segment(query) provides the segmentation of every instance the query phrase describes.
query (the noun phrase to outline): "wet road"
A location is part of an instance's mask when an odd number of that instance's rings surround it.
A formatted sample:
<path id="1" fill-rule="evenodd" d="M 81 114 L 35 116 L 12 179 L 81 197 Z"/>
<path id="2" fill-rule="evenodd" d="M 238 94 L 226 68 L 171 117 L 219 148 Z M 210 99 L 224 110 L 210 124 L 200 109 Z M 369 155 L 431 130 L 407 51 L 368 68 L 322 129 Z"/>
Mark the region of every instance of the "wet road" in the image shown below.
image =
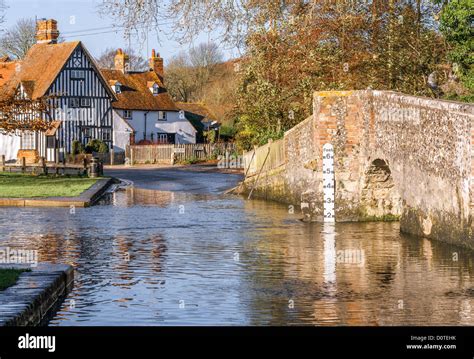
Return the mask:
<path id="1" fill-rule="evenodd" d="M 343 223 L 336 226 L 304 223 L 284 205 L 256 200 L 247 201 L 240 197 L 221 194 L 224 189 L 234 186 L 241 177 L 204 170 L 163 169 L 136 171 L 121 170 L 108 173 L 134 181 L 134 187 L 108 196 L 100 205 L 74 211 L 58 208 L 0 208 L 0 245 L 39 250 L 39 260 L 70 263 L 76 267 L 75 287 L 49 325 L 367 325 L 473 325 L 474 287 L 473 252 L 441 243 L 400 235 L 398 223 Z"/>
<path id="2" fill-rule="evenodd" d="M 139 188 L 163 191 L 178 191 L 196 194 L 214 194 L 221 193 L 235 186 L 243 177 L 244 175 L 218 172 L 215 165 L 196 165 L 189 167 L 178 167 L 155 169 L 151 168 L 143 169 L 131 169 L 127 168 L 121 169 L 107 170 L 106 174 L 117 178 L 126 179 L 133 182 Z"/>

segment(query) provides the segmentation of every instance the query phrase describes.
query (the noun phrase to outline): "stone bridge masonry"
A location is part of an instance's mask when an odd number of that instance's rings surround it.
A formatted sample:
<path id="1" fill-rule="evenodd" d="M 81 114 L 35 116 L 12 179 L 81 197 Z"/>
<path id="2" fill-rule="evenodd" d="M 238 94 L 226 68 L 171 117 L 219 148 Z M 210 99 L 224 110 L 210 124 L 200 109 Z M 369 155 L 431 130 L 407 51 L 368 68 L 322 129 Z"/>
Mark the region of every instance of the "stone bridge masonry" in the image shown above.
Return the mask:
<path id="1" fill-rule="evenodd" d="M 402 232 L 458 244 L 474 248 L 474 237 L 472 226 L 471 204 L 474 198 L 474 189 L 471 178 L 474 173 L 473 151 L 474 135 L 474 105 L 416 97 L 385 91 L 333 91 L 314 93 L 313 115 L 287 132 L 283 139 L 244 154 L 244 158 L 248 172 L 243 188 L 249 191 L 256 183 L 253 195 L 301 207 L 305 221 L 323 221 L 323 195 L 322 150 L 324 144 L 331 143 L 334 148 L 335 194 L 335 217 L 337 222 L 348 221 L 399 220 Z"/>

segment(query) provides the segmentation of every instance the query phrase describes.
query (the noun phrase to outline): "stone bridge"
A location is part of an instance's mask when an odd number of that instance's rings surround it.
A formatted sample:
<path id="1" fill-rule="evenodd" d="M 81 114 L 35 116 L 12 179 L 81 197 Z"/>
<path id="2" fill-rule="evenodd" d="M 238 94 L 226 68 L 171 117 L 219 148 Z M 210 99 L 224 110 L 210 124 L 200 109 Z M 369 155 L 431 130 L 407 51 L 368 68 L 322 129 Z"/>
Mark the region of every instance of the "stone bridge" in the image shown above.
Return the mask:
<path id="1" fill-rule="evenodd" d="M 471 179 L 474 172 L 473 154 L 474 128 L 474 105 L 416 97 L 385 91 L 332 91 L 314 93 L 313 115 L 287 132 L 283 139 L 271 143 L 244 154 L 247 174 L 244 187 L 247 192 L 253 190 L 252 196 L 275 200 L 300 207 L 306 220 L 323 221 L 323 194 L 322 149 L 324 144 L 331 143 L 334 149 L 335 197 L 335 221 L 400 220 L 401 231 L 412 234 L 459 244 L 474 248 L 474 237 L 472 229 L 472 208 L 474 189 Z"/>

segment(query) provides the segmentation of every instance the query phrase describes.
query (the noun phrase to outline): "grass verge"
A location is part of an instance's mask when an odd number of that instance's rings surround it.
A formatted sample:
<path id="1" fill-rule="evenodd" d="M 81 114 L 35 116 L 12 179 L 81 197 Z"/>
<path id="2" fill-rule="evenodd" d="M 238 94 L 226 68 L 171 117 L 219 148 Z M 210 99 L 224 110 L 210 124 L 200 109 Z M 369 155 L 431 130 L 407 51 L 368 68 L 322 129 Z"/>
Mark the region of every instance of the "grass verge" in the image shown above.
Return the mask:
<path id="1" fill-rule="evenodd" d="M 0 172 L 0 198 L 34 198 L 57 197 L 76 197 L 89 188 L 99 179 L 91 178 L 75 176 L 68 176 L 38 175 L 24 174 Z"/>
<path id="2" fill-rule="evenodd" d="M 24 272 L 30 270 L 20 269 L 0 269 L 0 291 L 2 291 L 16 283 L 20 274 Z"/>

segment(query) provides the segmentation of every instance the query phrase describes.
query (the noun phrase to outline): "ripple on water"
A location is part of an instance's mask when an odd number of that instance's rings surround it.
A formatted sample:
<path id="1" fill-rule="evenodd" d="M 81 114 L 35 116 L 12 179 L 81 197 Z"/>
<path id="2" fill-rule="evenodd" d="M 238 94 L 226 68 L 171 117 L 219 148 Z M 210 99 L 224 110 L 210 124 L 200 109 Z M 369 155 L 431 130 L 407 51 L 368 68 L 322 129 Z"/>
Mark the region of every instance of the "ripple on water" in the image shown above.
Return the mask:
<path id="1" fill-rule="evenodd" d="M 77 209 L 73 215 L 69 209 L 48 209 L 22 208 L 0 209 L 0 214 L 9 219 L 0 223 L 0 245 L 38 250 L 40 261 L 71 263 L 76 269 L 75 286 L 49 325 L 361 325 L 473 325 L 472 309 L 474 305 L 474 285 L 471 252 L 448 245 L 400 235 L 398 223 L 346 223 L 329 226 L 301 222 L 298 214 L 289 214 L 287 206 L 256 200 L 248 201 L 236 196 L 207 195 L 157 191 L 132 187 L 110 195 L 97 206 L 86 209 Z M 458 261 L 452 261 L 454 251 L 458 254 Z"/>

